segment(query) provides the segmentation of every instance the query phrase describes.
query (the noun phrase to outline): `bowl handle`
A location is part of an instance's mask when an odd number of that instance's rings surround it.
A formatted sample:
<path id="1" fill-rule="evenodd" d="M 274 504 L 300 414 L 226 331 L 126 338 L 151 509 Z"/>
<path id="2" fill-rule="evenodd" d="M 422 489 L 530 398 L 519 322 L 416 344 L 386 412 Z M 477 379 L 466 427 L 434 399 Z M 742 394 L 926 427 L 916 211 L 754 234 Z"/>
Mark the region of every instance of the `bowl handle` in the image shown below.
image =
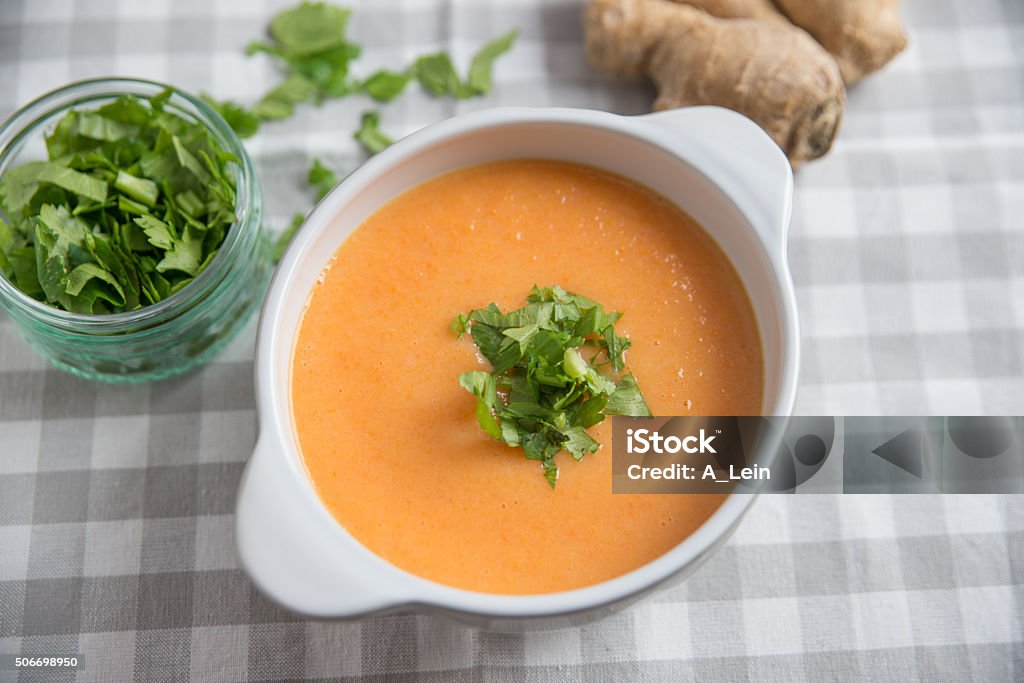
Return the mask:
<path id="1" fill-rule="evenodd" d="M 793 177 L 791 165 L 778 145 L 754 122 L 739 113 L 718 106 L 695 106 L 657 112 L 637 117 L 670 133 L 665 139 L 666 148 L 678 150 L 681 156 L 698 161 L 699 170 L 722 188 L 729 188 L 729 195 L 769 246 L 779 249 L 784 260 L 792 205 Z"/>
<path id="2" fill-rule="evenodd" d="M 309 483 L 301 479 L 306 475 L 286 458 L 282 440 L 268 430 L 261 433 L 240 485 L 236 514 L 236 534 L 239 557 L 249 576 L 262 592 L 285 608 L 313 617 L 345 618 L 388 610 L 405 602 L 394 575 L 398 571 L 352 540 L 316 499 Z"/>

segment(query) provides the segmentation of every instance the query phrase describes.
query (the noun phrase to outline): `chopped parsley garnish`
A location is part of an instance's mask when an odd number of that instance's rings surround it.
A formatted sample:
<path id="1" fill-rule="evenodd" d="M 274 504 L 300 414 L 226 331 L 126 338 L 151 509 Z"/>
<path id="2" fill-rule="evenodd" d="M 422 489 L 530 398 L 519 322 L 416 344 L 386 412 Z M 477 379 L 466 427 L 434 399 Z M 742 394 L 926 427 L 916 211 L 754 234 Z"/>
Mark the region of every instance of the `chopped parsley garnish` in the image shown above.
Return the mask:
<path id="1" fill-rule="evenodd" d="M 235 187 L 230 165 L 240 161 L 222 147 L 205 126 L 181 117 L 163 108 L 172 91 L 167 90 L 147 100 L 125 95 L 94 110 L 75 109 L 65 114 L 45 138 L 48 160 L 25 163 L 6 172 L 0 180 L 0 210 L 8 223 L 0 219 L 0 271 L 26 295 L 74 313 L 106 314 L 130 311 L 157 303 L 189 284 L 214 259 L 235 219 Z"/>
<path id="2" fill-rule="evenodd" d="M 631 340 L 614 332 L 622 313 L 605 311 L 602 305 L 556 286 L 541 288 L 533 287 L 524 307 L 504 314 L 495 303 L 454 317 L 449 329 L 460 338 L 468 332 L 480 353 L 492 364 L 492 371 L 470 371 L 457 377 L 460 385 L 477 398 L 476 417 L 481 428 L 492 438 L 523 449 L 526 457 L 540 462 L 549 485 L 554 488 L 559 474 L 555 456 L 564 449 L 578 462 L 601 446 L 586 430 L 604 420 L 607 414 L 648 418 L 651 414 L 633 375 L 624 372 L 624 354 Z M 598 368 L 610 368 L 611 374 L 602 373 Z"/>

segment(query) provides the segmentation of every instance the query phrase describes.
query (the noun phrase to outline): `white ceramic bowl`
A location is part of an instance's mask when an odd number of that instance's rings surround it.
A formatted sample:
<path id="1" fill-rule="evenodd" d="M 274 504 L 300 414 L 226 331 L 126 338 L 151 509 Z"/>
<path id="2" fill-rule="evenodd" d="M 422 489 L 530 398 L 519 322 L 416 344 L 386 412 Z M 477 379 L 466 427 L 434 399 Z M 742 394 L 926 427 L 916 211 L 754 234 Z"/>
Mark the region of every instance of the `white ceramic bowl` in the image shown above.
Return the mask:
<path id="1" fill-rule="evenodd" d="M 734 493 L 694 534 L 654 561 L 618 578 L 585 588 L 545 595 L 511 596 L 465 591 L 429 581 L 397 568 L 366 549 L 337 522 L 320 501 L 302 463 L 290 416 L 290 358 L 305 302 L 320 271 L 346 237 L 381 206 L 400 193 L 436 175 L 468 165 L 512 158 L 551 158 L 587 164 L 626 176 L 661 193 L 689 213 L 713 236 L 735 266 L 748 290 L 758 322 L 765 356 L 765 415 L 790 415 L 794 402 L 799 359 L 796 305 L 784 250 L 791 208 L 792 176 L 789 164 L 777 146 L 751 121 L 726 109 L 701 107 L 630 117 L 589 110 L 504 108 L 482 111 L 446 120 L 408 137 L 374 157 L 332 191 L 313 211 L 277 269 L 261 314 L 257 346 L 256 378 L 260 429 L 258 441 L 242 481 L 237 507 L 237 542 L 243 566 L 261 591 L 284 607 L 311 617 L 348 618 L 390 611 L 438 612 L 481 627 L 506 630 L 559 627 L 588 621 L 619 609 L 665 583 L 687 576 L 726 541 L 755 496 Z"/>

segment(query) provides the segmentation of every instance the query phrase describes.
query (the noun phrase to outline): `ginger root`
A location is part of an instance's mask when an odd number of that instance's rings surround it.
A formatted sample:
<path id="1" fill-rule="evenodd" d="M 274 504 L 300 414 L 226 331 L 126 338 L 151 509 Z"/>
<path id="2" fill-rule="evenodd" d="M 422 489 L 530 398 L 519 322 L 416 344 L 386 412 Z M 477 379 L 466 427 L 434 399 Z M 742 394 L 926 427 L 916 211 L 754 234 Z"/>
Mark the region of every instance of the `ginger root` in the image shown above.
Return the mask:
<path id="1" fill-rule="evenodd" d="M 724 19 L 739 18 L 781 23 L 789 23 L 788 19 L 782 13 L 772 0 L 672 0 L 677 3 L 690 5 L 698 8 L 715 17 Z"/>
<path id="2" fill-rule="evenodd" d="M 774 0 L 792 23 L 805 29 L 834 56 L 839 65 L 845 83 L 849 85 L 878 70 L 905 48 L 908 40 L 901 21 L 900 0 Z"/>
<path id="3" fill-rule="evenodd" d="M 837 61 L 845 83 L 851 85 L 883 67 L 906 47 L 907 39 L 901 20 L 900 0 L 678 0 L 677 0 L 673 0 L 678 3 L 692 5 L 718 18 L 742 18 L 773 22 L 790 22 L 811 34 Z"/>
<path id="4" fill-rule="evenodd" d="M 591 0 L 584 12 L 584 30 L 587 55 L 593 66 L 605 72 L 632 77 L 649 76 L 656 84 L 659 93 L 653 107 L 659 110 L 691 105 L 712 104 L 734 109 L 758 123 L 781 147 L 793 165 L 825 155 L 837 134 L 845 103 L 845 89 L 836 61 L 804 31 L 782 22 L 716 18 L 696 8 L 666 0 Z"/>

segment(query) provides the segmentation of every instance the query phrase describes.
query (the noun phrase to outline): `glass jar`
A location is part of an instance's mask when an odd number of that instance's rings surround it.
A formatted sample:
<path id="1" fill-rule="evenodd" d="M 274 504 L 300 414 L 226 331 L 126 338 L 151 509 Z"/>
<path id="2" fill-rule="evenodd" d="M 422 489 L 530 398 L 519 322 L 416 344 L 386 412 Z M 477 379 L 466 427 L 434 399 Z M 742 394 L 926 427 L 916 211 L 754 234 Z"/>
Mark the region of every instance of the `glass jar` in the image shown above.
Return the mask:
<path id="1" fill-rule="evenodd" d="M 221 146 L 241 161 L 231 166 L 236 186 L 236 221 L 228 231 L 220 250 L 207 267 L 183 289 L 152 305 L 128 312 L 102 315 L 78 314 L 59 309 L 26 295 L 0 273 L 0 306 L 8 313 L 26 342 L 56 366 L 81 377 L 113 382 L 139 382 L 163 378 L 192 369 L 219 352 L 240 329 L 262 299 L 272 269 L 269 238 L 262 229 L 262 195 L 252 162 L 235 133 L 217 112 L 200 99 L 176 89 L 164 106 L 169 111 L 208 128 Z M 169 87 L 159 83 L 133 79 L 107 78 L 76 82 L 44 95 L 12 115 L 0 128 L 0 176 L 13 167 L 32 160 L 45 159 L 44 137 L 65 112 L 73 108 L 93 109 L 128 93 L 147 100 Z"/>

